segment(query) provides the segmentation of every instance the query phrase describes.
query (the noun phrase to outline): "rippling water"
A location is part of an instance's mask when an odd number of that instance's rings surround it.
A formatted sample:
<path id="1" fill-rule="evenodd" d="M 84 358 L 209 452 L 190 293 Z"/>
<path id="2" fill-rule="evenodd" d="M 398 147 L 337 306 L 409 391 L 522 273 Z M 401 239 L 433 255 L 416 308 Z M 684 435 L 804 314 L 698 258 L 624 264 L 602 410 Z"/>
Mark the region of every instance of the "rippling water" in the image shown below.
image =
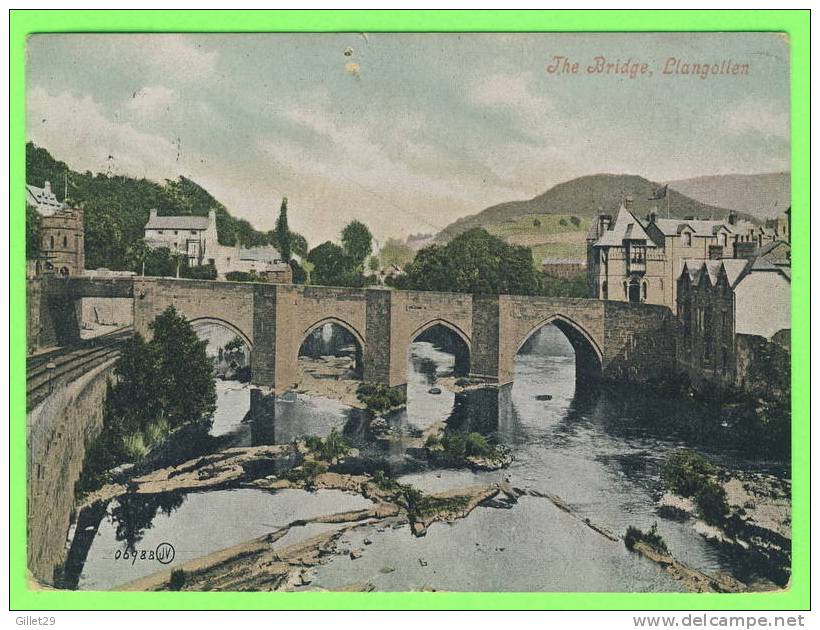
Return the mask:
<path id="1" fill-rule="evenodd" d="M 212 433 L 234 436 L 237 444 L 251 444 L 261 436 L 282 443 L 304 435 L 327 435 L 334 426 L 375 457 L 381 457 L 402 480 L 429 492 L 508 479 L 514 486 L 558 494 L 582 517 L 621 535 L 629 524 L 646 529 L 655 521 L 672 554 L 689 565 L 707 571 L 733 571 L 732 562 L 694 532 L 691 523 L 661 519 L 653 512 L 660 489 L 659 468 L 667 454 L 684 443 L 675 434 L 672 417 L 647 418 L 646 398 L 637 413 L 628 400 L 607 395 L 576 396 L 574 358 L 568 343 L 559 330 L 547 325 L 516 360 L 514 386 L 497 391 L 455 396 L 443 387 L 438 395 L 429 391 L 437 379 L 452 373 L 453 357 L 426 343 L 412 344 L 407 408 L 389 420 L 400 431 L 411 434 L 448 417 L 450 427 L 488 432 L 513 450 L 515 460 L 507 470 L 477 473 L 466 470 L 432 470 L 394 446 L 387 449 L 374 445 L 361 432 L 361 416 L 335 401 L 300 395 L 277 401 L 275 427 L 270 432 L 241 423 L 248 406 L 249 390 L 234 383 L 219 383 L 219 404 Z M 346 534 L 347 543 L 365 550 L 361 558 L 336 557 L 317 569 L 313 586 L 328 588 L 366 579 L 382 591 L 431 587 L 444 590 L 491 591 L 679 591 L 680 585 L 654 565 L 604 537 L 544 499 L 524 496 L 511 510 L 480 506 L 467 518 L 451 524 L 433 524 L 424 538 L 414 538 L 407 527 L 380 532 L 368 527 Z M 191 494 L 172 507 L 140 514 L 146 525 L 139 544 L 151 546 L 163 540 L 180 543 L 179 562 L 256 537 L 292 519 L 357 508 L 364 499 L 336 492 L 311 493 L 292 490 L 272 494 L 252 489 Z M 136 516 L 126 510 L 109 508 L 91 547 L 80 581 L 80 588 L 110 588 L 162 567 L 125 570 L 111 559 Z M 665 414 L 659 400 L 656 415 Z"/>

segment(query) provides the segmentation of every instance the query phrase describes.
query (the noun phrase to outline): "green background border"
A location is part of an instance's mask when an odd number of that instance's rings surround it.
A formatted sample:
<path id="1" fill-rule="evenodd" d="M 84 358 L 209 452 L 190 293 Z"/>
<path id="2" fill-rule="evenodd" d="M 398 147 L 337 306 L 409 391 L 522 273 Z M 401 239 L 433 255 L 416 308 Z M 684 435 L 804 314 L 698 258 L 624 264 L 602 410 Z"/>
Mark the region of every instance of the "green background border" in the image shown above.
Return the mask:
<path id="1" fill-rule="evenodd" d="M 809 609 L 809 11 L 679 10 L 433 11 L 358 10 L 228 11 L 155 10 L 41 11 L 14 10 L 10 16 L 10 406 L 10 606 L 12 610 L 107 609 L 668 609 L 694 610 L 699 609 Z M 793 433 L 793 572 L 791 589 L 776 593 L 725 594 L 651 593 L 155 593 L 30 591 L 26 582 L 26 512 L 25 455 L 26 451 L 25 358 L 25 186 L 25 43 L 30 33 L 86 31 L 291 31 L 763 31 L 787 32 L 791 42 L 792 200 L 793 217 L 792 317 Z"/>

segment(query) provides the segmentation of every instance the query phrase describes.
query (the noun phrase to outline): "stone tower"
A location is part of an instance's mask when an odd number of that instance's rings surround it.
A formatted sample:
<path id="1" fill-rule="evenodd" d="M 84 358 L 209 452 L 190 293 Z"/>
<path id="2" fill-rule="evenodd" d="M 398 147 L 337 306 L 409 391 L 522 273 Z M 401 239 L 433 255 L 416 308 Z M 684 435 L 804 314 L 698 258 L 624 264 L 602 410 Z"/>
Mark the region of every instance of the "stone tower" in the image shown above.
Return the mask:
<path id="1" fill-rule="evenodd" d="M 84 221 L 82 209 L 63 208 L 48 216 L 43 216 L 41 220 L 41 252 L 45 259 L 44 264 L 46 270 L 62 276 L 81 275 L 85 267 L 84 242 Z"/>

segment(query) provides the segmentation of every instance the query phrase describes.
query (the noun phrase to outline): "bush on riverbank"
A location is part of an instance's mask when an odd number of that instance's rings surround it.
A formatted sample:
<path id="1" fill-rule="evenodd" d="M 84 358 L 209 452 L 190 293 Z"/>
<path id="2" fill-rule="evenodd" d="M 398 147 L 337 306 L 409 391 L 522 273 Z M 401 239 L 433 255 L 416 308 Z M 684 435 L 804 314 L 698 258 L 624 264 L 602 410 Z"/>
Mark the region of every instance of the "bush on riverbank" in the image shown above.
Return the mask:
<path id="1" fill-rule="evenodd" d="M 151 324 L 154 338 L 148 343 L 138 334 L 125 342 L 114 370 L 116 382 L 109 387 L 105 403 L 102 432 L 87 446 L 83 469 L 74 490 L 77 495 L 95 490 L 111 479 L 110 470 L 124 464 L 138 461 L 175 431 L 183 427 L 197 427 L 206 433 L 210 427 L 216 404 L 215 383 L 212 363 L 205 351 L 207 342 L 199 339 L 188 321 L 171 307 L 158 316 Z"/>
<path id="2" fill-rule="evenodd" d="M 403 388 L 392 388 L 383 384 L 362 383 L 358 387 L 356 392 L 358 400 L 364 404 L 367 410 L 373 413 L 378 414 L 402 407 L 407 403 L 406 392 Z"/>
<path id="3" fill-rule="evenodd" d="M 342 437 L 334 427 L 326 439 L 323 440 L 316 436 L 309 436 L 305 438 L 305 444 L 314 454 L 319 459 L 330 462 L 337 460 L 347 454 L 351 447 Z"/>
<path id="4" fill-rule="evenodd" d="M 789 365 L 788 352 L 770 343 L 766 352 L 761 351 L 749 370 L 747 387 L 743 389 L 733 386 L 719 385 L 708 381 L 695 385 L 685 373 L 669 372 L 651 379 L 647 383 L 659 396 L 672 402 L 685 401 L 697 411 L 696 416 L 708 419 L 688 428 L 688 432 L 704 435 L 723 441 L 729 446 L 753 453 L 764 453 L 768 456 L 789 458 L 791 443 L 791 396 L 789 370 L 782 367 Z M 683 416 L 682 420 L 685 424 L 688 420 Z"/>
<path id="5" fill-rule="evenodd" d="M 327 471 L 328 467 L 326 463 L 312 460 L 305 460 L 301 466 L 286 471 L 281 477 L 293 483 L 301 483 L 307 488 L 311 488 L 315 486 L 316 477 L 321 474 Z"/>
<path id="6" fill-rule="evenodd" d="M 635 545 L 639 542 L 643 542 L 656 551 L 665 554 L 669 554 L 668 548 L 665 542 L 657 530 L 657 523 L 653 523 L 648 532 L 644 532 L 640 529 L 633 526 L 629 526 L 624 537 L 624 543 L 628 550 L 633 550 Z"/>
<path id="7" fill-rule="evenodd" d="M 702 455 L 686 449 L 674 452 L 669 457 L 663 467 L 661 475 L 667 489 L 681 496 L 693 498 L 701 517 L 708 523 L 716 525 L 722 524 L 729 510 L 725 490 L 714 478 L 716 472 L 714 468 Z"/>
<path id="8" fill-rule="evenodd" d="M 486 437 L 476 432 L 454 432 L 446 433 L 442 436 L 429 436 L 424 444 L 434 459 L 446 464 L 483 463 L 482 467 L 495 469 L 508 465 L 511 458 L 507 449 L 490 443 Z"/>

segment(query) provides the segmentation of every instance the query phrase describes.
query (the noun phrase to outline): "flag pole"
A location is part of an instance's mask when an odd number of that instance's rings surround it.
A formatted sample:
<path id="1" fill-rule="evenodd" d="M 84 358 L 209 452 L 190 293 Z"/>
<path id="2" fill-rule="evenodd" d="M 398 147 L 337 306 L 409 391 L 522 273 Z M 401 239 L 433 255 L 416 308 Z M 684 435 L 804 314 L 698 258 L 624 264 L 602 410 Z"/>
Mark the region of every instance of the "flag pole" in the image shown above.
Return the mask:
<path id="1" fill-rule="evenodd" d="M 670 197 L 669 192 L 668 185 L 667 183 L 665 192 L 667 200 L 667 219 L 671 218 L 670 217 Z"/>

